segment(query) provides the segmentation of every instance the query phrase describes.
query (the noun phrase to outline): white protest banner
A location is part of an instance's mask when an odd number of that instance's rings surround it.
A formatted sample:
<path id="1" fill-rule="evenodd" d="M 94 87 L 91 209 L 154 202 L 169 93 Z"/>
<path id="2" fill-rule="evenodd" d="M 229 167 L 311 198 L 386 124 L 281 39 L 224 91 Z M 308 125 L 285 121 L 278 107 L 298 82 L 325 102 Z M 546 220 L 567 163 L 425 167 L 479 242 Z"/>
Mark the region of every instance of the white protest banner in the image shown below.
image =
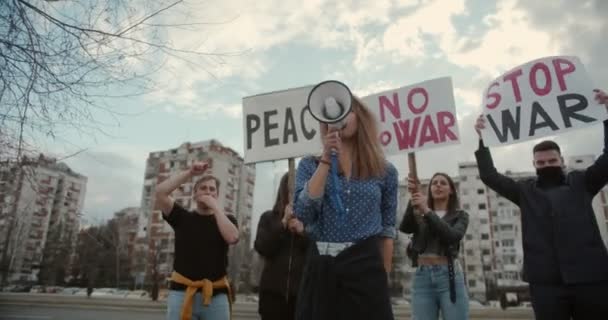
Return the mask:
<path id="1" fill-rule="evenodd" d="M 486 127 L 482 132 L 484 143 L 489 146 L 515 143 L 586 127 L 608 118 L 605 108 L 600 106 L 593 98 L 593 91 L 594 87 L 583 65 L 577 57 L 565 56 L 556 56 L 538 59 L 527 63 L 513 69 L 492 81 L 485 91 L 483 99 L 483 113 L 486 118 Z"/>
<path id="2" fill-rule="evenodd" d="M 430 80 L 368 96 L 363 99 L 379 121 L 380 140 L 386 154 L 391 155 L 402 153 L 411 152 L 459 143 L 459 131 L 457 123 L 455 105 L 451 78 L 447 77 Z"/>
<path id="3" fill-rule="evenodd" d="M 387 155 L 410 152 L 459 143 L 459 130 L 457 124 L 452 84 L 450 78 L 439 78 L 361 98 L 379 121 L 380 140 Z M 243 98 L 243 116 L 245 156 L 245 163 L 251 163 L 284 159 L 319 153 L 323 149 L 319 135 L 319 124 L 312 116 L 306 106 L 309 94 L 314 85 L 304 87 L 262 94 Z"/>
<path id="4" fill-rule="evenodd" d="M 319 124 L 311 115 L 306 106 L 308 96 L 313 86 L 302 87 L 252 96 L 243 98 L 243 123 L 244 133 L 245 163 L 251 163 L 284 159 L 318 153 L 323 148 L 319 136 Z"/>

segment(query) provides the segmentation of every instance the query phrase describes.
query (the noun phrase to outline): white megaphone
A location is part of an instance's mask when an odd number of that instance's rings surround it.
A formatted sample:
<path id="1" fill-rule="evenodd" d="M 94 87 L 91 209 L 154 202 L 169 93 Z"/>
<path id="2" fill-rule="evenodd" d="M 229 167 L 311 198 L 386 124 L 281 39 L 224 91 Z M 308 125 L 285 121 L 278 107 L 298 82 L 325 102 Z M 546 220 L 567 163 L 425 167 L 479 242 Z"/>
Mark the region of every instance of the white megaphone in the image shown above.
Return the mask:
<path id="1" fill-rule="evenodd" d="M 308 107 L 311 114 L 317 121 L 328 124 L 331 127 L 341 129 L 346 125 L 345 119 L 351 110 L 352 106 L 352 95 L 350 89 L 344 84 L 338 81 L 332 80 L 328 80 L 318 84 L 310 91 L 308 98 Z"/>
<path id="2" fill-rule="evenodd" d="M 329 80 L 317 84 L 310 92 L 308 98 L 308 107 L 311 114 L 315 119 L 322 123 L 326 123 L 330 127 L 338 129 L 342 129 L 346 124 L 346 118 L 351 111 L 353 99 L 350 89 L 344 84 L 338 81 L 333 80 Z M 329 178 L 329 194 L 331 202 L 340 217 L 344 217 L 346 213 L 340 196 L 341 192 L 341 187 L 338 175 L 338 159 L 336 150 L 332 150 L 331 155 Z"/>

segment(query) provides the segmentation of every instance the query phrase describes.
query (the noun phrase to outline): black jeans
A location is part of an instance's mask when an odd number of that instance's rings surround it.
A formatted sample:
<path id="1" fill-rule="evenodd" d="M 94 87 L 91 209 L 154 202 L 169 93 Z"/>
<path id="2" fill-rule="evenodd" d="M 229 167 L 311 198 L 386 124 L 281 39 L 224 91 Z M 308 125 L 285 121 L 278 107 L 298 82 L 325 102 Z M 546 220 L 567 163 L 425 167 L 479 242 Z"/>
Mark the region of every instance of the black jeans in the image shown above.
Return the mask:
<path id="1" fill-rule="evenodd" d="M 536 320 L 592 320 L 597 319 L 599 320 L 608 319 L 608 300 L 605 298 L 608 293 L 608 281 L 585 284 L 558 284 L 554 285 L 540 284 L 530 284 L 530 290 L 532 303 Z"/>
<path id="2" fill-rule="evenodd" d="M 291 295 L 288 301 L 283 293 L 281 294 L 269 292 L 261 292 L 259 296 L 259 313 L 262 320 L 294 320 L 295 311 L 296 297 Z"/>

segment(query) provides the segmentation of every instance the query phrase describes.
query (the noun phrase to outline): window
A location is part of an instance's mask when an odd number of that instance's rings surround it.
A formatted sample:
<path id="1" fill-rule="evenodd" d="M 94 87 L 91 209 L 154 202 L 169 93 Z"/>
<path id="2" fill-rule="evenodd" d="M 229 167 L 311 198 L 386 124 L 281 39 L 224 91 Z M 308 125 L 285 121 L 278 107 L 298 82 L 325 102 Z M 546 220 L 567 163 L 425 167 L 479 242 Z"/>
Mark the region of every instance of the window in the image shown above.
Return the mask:
<path id="1" fill-rule="evenodd" d="M 464 205 L 463 203 L 463 209 L 466 210 L 470 210 L 470 205 L 465 203 Z"/>
<path id="2" fill-rule="evenodd" d="M 472 256 L 474 255 L 474 251 L 470 249 L 469 248 L 466 252 L 468 256 Z"/>
<path id="3" fill-rule="evenodd" d="M 488 224 L 488 219 L 482 218 L 484 219 L 480 219 L 480 223 L 483 224 Z"/>
<path id="4" fill-rule="evenodd" d="M 516 262 L 516 257 L 511 255 L 507 256 L 504 256 L 504 263 L 507 264 L 515 264 Z"/>
<path id="5" fill-rule="evenodd" d="M 485 210 L 486 208 L 486 204 L 484 203 L 479 203 L 478 205 L 478 209 L 481 210 Z"/>
<path id="6" fill-rule="evenodd" d="M 484 190 L 482 189 L 477 189 L 477 194 L 484 194 Z"/>
<path id="7" fill-rule="evenodd" d="M 491 271 L 491 266 L 487 265 L 484 265 L 483 267 L 483 271 Z"/>
<path id="8" fill-rule="evenodd" d="M 472 240 L 473 239 L 473 235 L 469 234 L 466 235 L 466 240 Z"/>
<path id="9" fill-rule="evenodd" d="M 469 272 L 475 272 L 475 266 L 471 265 L 469 266 L 467 266 L 468 273 Z"/>
<path id="10" fill-rule="evenodd" d="M 162 249 L 166 249 L 168 247 L 168 243 L 169 243 L 168 239 L 162 239 L 160 244 L 160 248 Z"/>
<path id="11" fill-rule="evenodd" d="M 483 249 L 482 251 L 482 255 L 490 255 L 490 250 L 488 249 Z"/>
<path id="12" fill-rule="evenodd" d="M 513 229 L 513 225 L 501 225 L 500 228 L 501 231 L 512 231 Z"/>
<path id="13" fill-rule="evenodd" d="M 495 244 L 496 247 L 500 247 L 500 242 L 498 241 L 496 241 Z"/>
<path id="14" fill-rule="evenodd" d="M 469 287 L 475 287 L 476 285 L 476 281 L 474 280 L 468 280 Z"/>
<path id="15" fill-rule="evenodd" d="M 514 245 L 514 240 L 512 239 L 505 239 L 501 241 L 501 245 L 504 247 L 513 247 Z"/>
<path id="16" fill-rule="evenodd" d="M 462 183 L 463 182 L 467 181 L 467 177 L 466 176 L 462 176 L 461 179 Z"/>
<path id="17" fill-rule="evenodd" d="M 489 240 L 489 234 L 485 233 L 482 233 L 481 238 L 483 240 Z"/>
<path id="18" fill-rule="evenodd" d="M 464 188 L 462 190 L 462 195 L 468 195 L 468 189 Z"/>

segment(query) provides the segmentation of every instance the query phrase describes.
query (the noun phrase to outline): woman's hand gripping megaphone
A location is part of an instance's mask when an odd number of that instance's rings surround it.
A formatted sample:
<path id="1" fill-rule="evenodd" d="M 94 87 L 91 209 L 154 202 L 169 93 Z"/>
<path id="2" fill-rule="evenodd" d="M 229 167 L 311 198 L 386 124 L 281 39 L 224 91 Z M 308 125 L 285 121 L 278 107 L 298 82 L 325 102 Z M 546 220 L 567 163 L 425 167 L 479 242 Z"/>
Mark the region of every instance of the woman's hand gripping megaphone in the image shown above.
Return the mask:
<path id="1" fill-rule="evenodd" d="M 332 154 L 339 154 L 340 152 L 342 143 L 340 135 L 340 129 L 330 126 L 329 127 L 323 141 L 324 148 L 323 151 L 322 159 L 326 161 L 331 161 Z"/>

